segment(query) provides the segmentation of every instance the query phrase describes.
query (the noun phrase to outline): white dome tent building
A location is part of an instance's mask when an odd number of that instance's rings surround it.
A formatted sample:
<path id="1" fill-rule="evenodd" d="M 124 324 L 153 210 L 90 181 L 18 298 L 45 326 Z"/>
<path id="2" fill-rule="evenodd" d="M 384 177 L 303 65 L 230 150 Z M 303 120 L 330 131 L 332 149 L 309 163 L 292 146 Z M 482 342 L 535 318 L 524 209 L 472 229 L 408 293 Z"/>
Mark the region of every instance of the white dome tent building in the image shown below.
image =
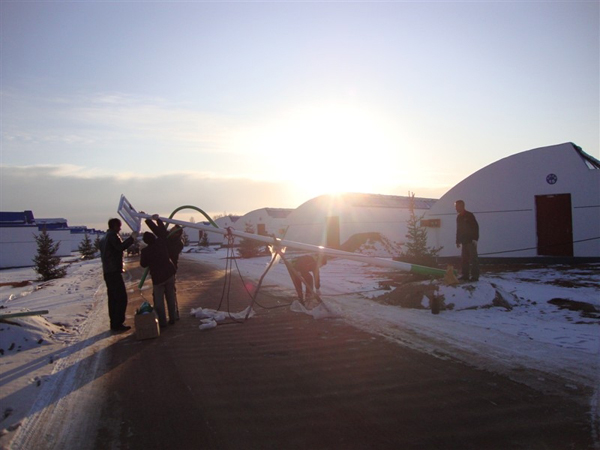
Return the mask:
<path id="1" fill-rule="evenodd" d="M 422 224 L 428 227 L 428 245 L 442 248 L 439 257 L 455 257 L 461 254 L 455 245 L 456 222 L 455 200 L 465 200 L 466 209 L 476 214 L 480 229 L 478 251 L 481 258 L 511 258 L 541 260 L 550 258 L 569 259 L 600 259 L 600 162 L 572 143 L 564 143 L 522 152 L 502 159 L 483 168 L 469 176 L 446 193 L 426 214 Z"/>
<path id="2" fill-rule="evenodd" d="M 215 224 L 220 228 L 226 229 L 227 228 L 237 229 L 238 225 L 238 221 L 241 216 L 237 215 L 233 215 L 225 215 L 218 218 L 214 219 Z M 211 244 L 227 245 L 228 241 L 226 236 L 217 233 L 207 232 L 206 231 L 208 240 Z M 209 225 L 209 223 L 207 222 L 204 224 Z M 199 233 L 205 233 L 200 231 Z"/>
<path id="3" fill-rule="evenodd" d="M 289 208 L 271 208 L 267 207 L 254 210 L 247 213 L 239 218 L 236 224 L 238 231 L 245 231 L 246 226 L 252 227 L 255 234 L 266 236 L 274 236 L 281 239 L 285 234 L 287 224 L 286 219 L 293 210 Z"/>
<path id="4" fill-rule="evenodd" d="M 293 211 L 287 218 L 288 227 L 285 238 L 289 240 L 332 248 L 340 248 L 350 251 L 355 251 L 346 247 L 350 240 L 361 235 L 377 233 L 395 248 L 381 249 L 386 254 L 378 254 L 373 256 L 393 257 L 397 256 L 398 246 L 405 241 L 408 228 L 407 223 L 410 217 L 410 209 L 411 197 L 355 193 L 321 195 L 306 202 Z M 435 199 L 414 197 L 415 214 L 420 217 L 435 203 Z"/>

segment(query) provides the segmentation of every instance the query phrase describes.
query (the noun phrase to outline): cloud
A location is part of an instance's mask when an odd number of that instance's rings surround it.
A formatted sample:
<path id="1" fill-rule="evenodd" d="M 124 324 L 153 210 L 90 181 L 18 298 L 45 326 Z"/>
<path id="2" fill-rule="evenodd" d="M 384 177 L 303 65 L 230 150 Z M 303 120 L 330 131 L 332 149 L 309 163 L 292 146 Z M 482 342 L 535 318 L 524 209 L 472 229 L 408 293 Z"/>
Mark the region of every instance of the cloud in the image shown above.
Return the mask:
<path id="1" fill-rule="evenodd" d="M 11 92 L 3 95 L 3 110 L 10 113 L 3 116 L 3 141 L 4 161 L 12 164 L 16 160 L 22 160 L 22 156 L 35 152 L 36 156 L 49 158 L 51 153 L 67 154 L 70 150 L 80 152 L 121 152 L 121 156 L 133 155 L 137 156 L 155 150 L 168 151 L 182 154 L 223 152 L 227 137 L 235 125 L 236 119 L 231 119 L 214 112 L 206 112 L 190 106 L 157 98 L 136 97 L 120 93 L 81 95 L 72 95 L 68 97 L 35 97 L 24 92 Z M 55 163 L 68 162 L 63 160 Z"/>
<path id="2" fill-rule="evenodd" d="M 70 225 L 84 225 L 104 230 L 108 218 L 116 216 L 118 204 L 121 194 L 125 195 L 136 209 L 167 216 L 176 208 L 185 205 L 191 205 L 201 208 L 210 215 L 226 213 L 242 214 L 263 207 L 284 207 L 295 208 L 308 199 L 301 197 L 302 193 L 293 190 L 289 184 L 264 182 L 241 178 L 218 178 L 190 172 L 173 173 L 157 176 L 145 176 L 106 174 L 71 165 L 10 166 L 1 165 L 0 202 L 2 211 L 17 211 L 32 210 L 35 217 L 61 217 L 67 219 Z"/>

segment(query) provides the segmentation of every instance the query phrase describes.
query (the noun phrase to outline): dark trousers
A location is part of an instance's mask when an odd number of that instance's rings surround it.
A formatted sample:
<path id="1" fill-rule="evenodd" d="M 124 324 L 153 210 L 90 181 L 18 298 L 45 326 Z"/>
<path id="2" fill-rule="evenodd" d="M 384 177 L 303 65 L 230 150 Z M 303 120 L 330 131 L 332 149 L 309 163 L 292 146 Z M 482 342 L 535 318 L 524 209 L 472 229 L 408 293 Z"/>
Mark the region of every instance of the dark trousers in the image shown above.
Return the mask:
<path id="1" fill-rule="evenodd" d="M 476 244 L 471 242 L 467 243 L 464 243 L 461 245 L 462 249 L 461 253 L 462 271 L 462 277 L 469 278 L 469 273 L 472 278 L 478 279 L 479 275 L 478 256 Z"/>
<path id="2" fill-rule="evenodd" d="M 303 291 L 303 283 L 300 277 L 301 276 L 314 291 L 313 277 L 310 272 L 304 272 L 299 274 L 300 276 L 296 276 L 292 275 L 292 280 L 294 284 L 297 293 L 300 300 L 304 300 Z M 305 287 L 307 298 L 310 293 L 308 289 Z"/>
<path id="3" fill-rule="evenodd" d="M 112 272 L 110 273 L 104 273 L 104 279 L 107 287 L 108 303 L 108 307 L 111 329 L 117 328 L 124 323 L 128 300 L 126 289 L 121 272 Z"/>

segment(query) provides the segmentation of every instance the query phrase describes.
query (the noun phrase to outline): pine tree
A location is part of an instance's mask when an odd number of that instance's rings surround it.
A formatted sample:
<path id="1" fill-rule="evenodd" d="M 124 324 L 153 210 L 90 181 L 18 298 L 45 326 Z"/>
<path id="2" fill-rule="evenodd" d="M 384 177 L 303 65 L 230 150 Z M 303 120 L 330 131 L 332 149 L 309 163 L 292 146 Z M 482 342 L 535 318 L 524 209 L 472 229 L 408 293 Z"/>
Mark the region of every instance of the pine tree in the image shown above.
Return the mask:
<path id="1" fill-rule="evenodd" d="M 58 267 L 60 263 L 60 257 L 56 256 L 61 242 L 54 244 L 52 239 L 44 228 L 39 235 L 34 235 L 38 248 L 37 255 L 32 259 L 35 265 L 34 269 L 40 276 L 40 281 L 46 281 L 57 278 L 63 278 L 66 274 L 66 269 Z"/>
<path id="2" fill-rule="evenodd" d="M 80 243 L 78 247 L 78 251 L 81 255 L 83 260 L 89 260 L 94 258 L 96 254 L 96 249 L 92 242 L 87 233 L 85 233 L 84 239 Z"/>
<path id="3" fill-rule="evenodd" d="M 190 240 L 188 235 L 185 229 L 184 228 L 182 235 L 182 241 L 185 247 L 190 245 Z"/>
<path id="4" fill-rule="evenodd" d="M 415 193 L 409 193 L 409 203 L 410 217 L 407 222 L 407 234 L 404 236 L 408 239 L 405 244 L 405 250 L 401 256 L 405 258 L 418 259 L 433 258 L 437 256 L 441 248 L 427 247 L 427 228 L 421 225 L 421 221 L 425 215 L 416 216 L 415 211 Z"/>
<path id="5" fill-rule="evenodd" d="M 209 245 L 208 237 L 208 233 L 204 231 L 198 245 L 201 247 L 208 247 Z"/>
<path id="6" fill-rule="evenodd" d="M 239 247 L 237 250 L 239 256 L 243 258 L 249 258 L 257 256 L 260 254 L 260 247 L 264 245 L 260 242 L 253 239 L 243 238 L 240 243 Z M 244 232 L 254 234 L 255 232 L 254 228 L 251 223 L 246 223 Z"/>
<path id="7" fill-rule="evenodd" d="M 100 246 L 101 240 L 99 235 L 96 235 L 96 238 L 94 242 L 94 247 L 97 252 L 100 252 Z"/>

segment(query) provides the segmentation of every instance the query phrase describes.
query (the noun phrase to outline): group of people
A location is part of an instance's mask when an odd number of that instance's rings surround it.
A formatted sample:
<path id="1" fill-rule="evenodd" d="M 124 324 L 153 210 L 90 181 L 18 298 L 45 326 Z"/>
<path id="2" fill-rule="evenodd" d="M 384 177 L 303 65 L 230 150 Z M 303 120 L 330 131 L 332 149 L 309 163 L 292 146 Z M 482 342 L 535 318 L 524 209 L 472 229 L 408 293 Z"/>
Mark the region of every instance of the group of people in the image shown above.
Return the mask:
<path id="1" fill-rule="evenodd" d="M 154 308 L 158 316 L 159 326 L 163 328 L 170 324 L 174 324 L 179 318 L 175 279 L 179 256 L 184 247 L 182 239 L 183 229 L 177 224 L 170 232 L 157 214 L 144 221 L 152 232 L 145 232 L 142 237 L 146 247 L 141 250 L 140 259 L 140 265 L 145 268 L 149 268 L 153 286 L 153 298 Z M 125 316 L 128 300 L 126 289 L 122 276 L 124 270 L 123 263 L 123 252 L 137 241 L 138 233 L 134 232 L 128 238 L 123 241 L 119 234 L 122 224 L 119 219 L 114 218 L 109 220 L 107 233 L 100 243 L 100 247 L 104 278 L 107 288 L 110 329 L 115 332 L 121 332 L 129 330 L 130 326 L 125 325 Z M 165 311 L 165 299 L 167 307 Z"/>
<path id="2" fill-rule="evenodd" d="M 145 222 L 151 231 L 143 233 L 143 241 L 147 246 L 141 250 L 140 265 L 149 269 L 153 285 L 153 295 L 154 307 L 157 313 L 160 327 L 165 327 L 179 319 L 175 279 L 179 256 L 183 248 L 182 234 L 184 230 L 177 224 L 170 232 L 157 215 L 153 215 L 152 220 L 148 219 Z M 138 233 L 134 232 L 124 241 L 120 238 L 121 222 L 118 218 L 109 219 L 107 232 L 100 244 L 104 278 L 107 288 L 110 329 L 118 333 L 132 328 L 124 324 L 127 305 L 127 293 L 122 276 L 123 268 L 123 252 L 137 241 Z M 456 246 L 461 249 L 461 264 L 462 274 L 460 279 L 464 281 L 478 281 L 479 275 L 477 245 L 479 238 L 479 225 L 473 213 L 466 210 L 464 200 L 459 200 L 454 203 L 457 214 L 456 223 Z M 326 257 L 322 255 L 315 256 L 305 255 L 293 260 L 288 269 L 299 299 L 303 301 L 318 292 L 320 288 L 320 279 L 319 268 L 326 263 Z M 306 286 L 304 295 L 303 284 Z M 165 299 L 167 307 L 165 311 Z"/>

